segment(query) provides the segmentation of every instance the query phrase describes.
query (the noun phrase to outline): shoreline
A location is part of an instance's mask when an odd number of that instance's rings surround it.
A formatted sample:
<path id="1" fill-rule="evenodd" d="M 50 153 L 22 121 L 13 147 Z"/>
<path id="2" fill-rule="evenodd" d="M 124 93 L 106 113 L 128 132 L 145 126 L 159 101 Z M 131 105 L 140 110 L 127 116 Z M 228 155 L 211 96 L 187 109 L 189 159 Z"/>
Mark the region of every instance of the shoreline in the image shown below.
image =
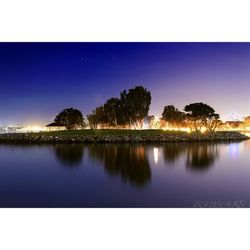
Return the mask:
<path id="1" fill-rule="evenodd" d="M 90 133 L 86 132 L 82 133 L 77 131 L 67 133 L 67 131 L 52 132 L 34 133 L 26 133 L 4 134 L 0 134 L 0 144 L 8 143 L 15 144 L 23 143 L 30 144 L 36 144 L 75 143 L 156 143 L 179 142 L 220 142 L 241 141 L 249 139 L 249 137 L 239 132 L 228 132 L 224 131 L 209 133 L 196 133 L 176 132 L 154 131 L 145 131 L 141 132 L 131 131 L 121 131 L 124 133 L 115 133 L 114 131 L 110 132 L 105 130 L 105 133 L 101 133 L 104 131 L 93 132 L 92 130 Z"/>

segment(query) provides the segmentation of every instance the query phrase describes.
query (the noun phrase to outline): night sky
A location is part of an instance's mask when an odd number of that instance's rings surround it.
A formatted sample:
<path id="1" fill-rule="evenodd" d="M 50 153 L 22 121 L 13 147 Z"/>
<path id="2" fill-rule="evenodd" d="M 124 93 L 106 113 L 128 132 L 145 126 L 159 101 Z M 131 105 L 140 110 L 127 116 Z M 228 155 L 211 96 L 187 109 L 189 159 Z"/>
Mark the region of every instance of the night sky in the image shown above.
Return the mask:
<path id="1" fill-rule="evenodd" d="M 152 92 L 152 103 L 149 113 L 160 116 L 165 105 L 172 104 L 181 110 L 189 103 L 202 101 L 212 106 L 225 120 L 230 112 L 237 112 L 245 116 L 250 114 L 250 43 L 0 43 L 0 125 L 23 124 L 45 124 L 53 121 L 55 115 L 64 108 L 73 107 L 80 109 L 86 117 L 96 106 L 103 104 L 109 97 L 119 97 L 119 93 L 124 89 L 132 88 L 138 85 L 142 85 Z"/>

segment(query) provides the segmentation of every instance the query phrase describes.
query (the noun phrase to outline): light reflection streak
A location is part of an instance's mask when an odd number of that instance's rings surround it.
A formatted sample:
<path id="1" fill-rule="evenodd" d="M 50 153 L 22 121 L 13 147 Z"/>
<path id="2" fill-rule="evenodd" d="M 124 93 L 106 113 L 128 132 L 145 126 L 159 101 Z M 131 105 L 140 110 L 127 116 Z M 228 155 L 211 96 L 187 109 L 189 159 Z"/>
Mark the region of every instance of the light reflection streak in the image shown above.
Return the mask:
<path id="1" fill-rule="evenodd" d="M 154 156 L 154 160 L 155 164 L 158 164 L 159 158 L 159 151 L 158 147 L 154 147 L 153 152 Z"/>

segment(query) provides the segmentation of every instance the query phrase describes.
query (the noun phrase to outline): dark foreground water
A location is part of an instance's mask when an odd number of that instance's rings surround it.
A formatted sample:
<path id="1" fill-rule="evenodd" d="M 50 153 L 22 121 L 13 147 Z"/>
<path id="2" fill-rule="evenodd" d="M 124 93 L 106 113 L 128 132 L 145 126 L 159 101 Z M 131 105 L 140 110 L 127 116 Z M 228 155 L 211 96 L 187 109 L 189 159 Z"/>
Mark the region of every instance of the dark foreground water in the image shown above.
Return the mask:
<path id="1" fill-rule="evenodd" d="M 174 143 L 155 145 L 112 144 L 31 146 L 19 145 L 0 145 L 0 207 L 250 207 L 250 140 L 238 143 L 192 143 L 182 144 Z"/>

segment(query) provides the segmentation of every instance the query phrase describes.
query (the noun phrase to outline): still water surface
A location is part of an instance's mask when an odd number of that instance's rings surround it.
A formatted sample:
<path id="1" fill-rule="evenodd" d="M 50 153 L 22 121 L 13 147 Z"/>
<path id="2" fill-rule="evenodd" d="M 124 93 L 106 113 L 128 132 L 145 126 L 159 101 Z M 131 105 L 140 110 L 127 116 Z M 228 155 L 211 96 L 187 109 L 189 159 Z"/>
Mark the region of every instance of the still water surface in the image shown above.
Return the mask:
<path id="1" fill-rule="evenodd" d="M 220 206 L 250 206 L 250 140 L 238 143 L 173 143 L 153 145 L 131 144 L 51 145 L 44 146 L 0 145 L 0 207 L 169 207 Z"/>

